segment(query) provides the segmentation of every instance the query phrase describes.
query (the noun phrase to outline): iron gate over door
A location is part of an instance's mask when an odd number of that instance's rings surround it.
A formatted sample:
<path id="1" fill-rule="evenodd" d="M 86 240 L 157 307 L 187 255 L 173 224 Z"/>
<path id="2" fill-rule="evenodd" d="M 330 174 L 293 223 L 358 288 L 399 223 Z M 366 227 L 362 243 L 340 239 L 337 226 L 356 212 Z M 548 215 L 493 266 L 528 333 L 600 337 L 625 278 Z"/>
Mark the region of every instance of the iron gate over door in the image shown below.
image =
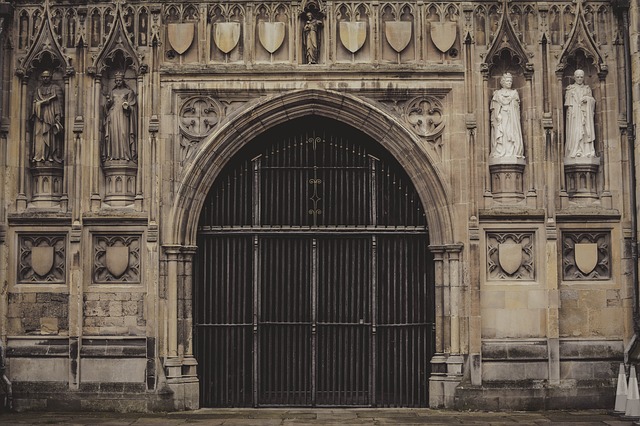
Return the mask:
<path id="1" fill-rule="evenodd" d="M 194 347 L 199 366 L 201 405 L 206 406 L 427 406 L 427 393 L 430 361 L 434 345 L 432 260 L 428 251 L 428 233 L 422 205 L 413 186 L 397 162 L 372 139 L 344 124 L 311 116 L 276 127 L 249 144 L 222 171 L 208 195 L 200 217 L 194 291 Z"/>

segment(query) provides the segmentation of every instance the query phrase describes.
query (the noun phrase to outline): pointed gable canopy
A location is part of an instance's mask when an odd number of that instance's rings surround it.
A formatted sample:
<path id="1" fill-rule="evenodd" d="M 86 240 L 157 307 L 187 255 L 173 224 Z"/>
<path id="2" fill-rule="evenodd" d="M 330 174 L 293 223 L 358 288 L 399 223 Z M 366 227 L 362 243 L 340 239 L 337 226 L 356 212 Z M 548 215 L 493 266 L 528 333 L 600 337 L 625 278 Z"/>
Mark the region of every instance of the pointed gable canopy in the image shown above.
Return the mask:
<path id="1" fill-rule="evenodd" d="M 17 76 L 29 78 L 33 72 L 44 66 L 48 67 L 51 71 L 56 70 L 63 72 L 66 75 L 71 75 L 75 72 L 67 56 L 63 54 L 63 50 L 59 44 L 53 32 L 51 21 L 51 15 L 49 5 L 49 0 L 44 2 L 44 10 L 42 23 L 37 33 L 36 41 L 32 44 L 27 53 L 24 57 L 19 59 L 19 64 L 15 71 Z"/>
<path id="2" fill-rule="evenodd" d="M 96 74 L 101 75 L 107 68 L 117 67 L 123 72 L 127 69 L 131 69 L 135 71 L 136 75 L 146 72 L 146 65 L 141 63 L 142 57 L 138 55 L 131 44 L 126 31 L 124 23 L 121 2 L 117 2 L 116 7 L 116 13 L 113 27 L 102 50 L 96 58 L 93 65 L 87 70 L 91 74 Z"/>
<path id="3" fill-rule="evenodd" d="M 561 54 L 559 62 L 556 71 L 563 72 L 567 66 L 569 58 L 574 57 L 577 51 L 582 51 L 588 59 L 592 61 L 593 65 L 597 68 L 598 73 L 606 75 L 608 68 L 604 61 L 603 57 L 589 30 L 585 20 L 583 6 L 582 7 L 583 0 L 578 0 L 577 5 L 576 16 L 572 30 Z"/>
<path id="4" fill-rule="evenodd" d="M 508 0 L 503 0 L 503 11 L 498 29 L 491 45 L 486 55 L 483 65 L 483 72 L 489 73 L 495 64 L 497 59 L 501 57 L 506 52 L 518 66 L 520 66 L 525 74 L 533 72 L 533 66 L 529 61 L 529 57 L 517 35 L 509 18 Z"/>

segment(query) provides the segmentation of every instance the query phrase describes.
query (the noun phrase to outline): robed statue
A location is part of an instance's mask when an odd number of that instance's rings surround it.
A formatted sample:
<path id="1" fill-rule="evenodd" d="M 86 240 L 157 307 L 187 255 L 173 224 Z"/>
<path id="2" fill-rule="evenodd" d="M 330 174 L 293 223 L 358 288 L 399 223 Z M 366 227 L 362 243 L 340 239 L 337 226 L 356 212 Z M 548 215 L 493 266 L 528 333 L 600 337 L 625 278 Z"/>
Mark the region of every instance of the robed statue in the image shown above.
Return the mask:
<path id="1" fill-rule="evenodd" d="M 106 98 L 104 128 L 104 140 L 102 157 L 104 161 L 115 160 L 120 160 L 137 161 L 137 98 L 135 92 L 127 86 L 124 80 L 124 74 L 121 72 L 115 72 L 115 84 L 110 94 Z"/>
<path id="2" fill-rule="evenodd" d="M 40 74 L 40 82 L 33 95 L 33 99 L 31 120 L 33 121 L 32 135 L 33 149 L 32 161 L 37 162 L 53 162 L 62 163 L 63 117 L 63 94 L 62 90 L 59 86 L 52 82 L 52 76 L 50 72 L 45 70 Z"/>
<path id="3" fill-rule="evenodd" d="M 594 121 L 595 101 L 592 95 L 592 91 L 590 87 L 584 84 L 584 71 L 579 69 L 574 72 L 575 83 L 568 86 L 566 90 L 565 102 L 566 110 L 566 121 L 565 125 L 566 129 L 565 156 L 569 158 L 586 157 L 596 157 L 594 145 L 595 137 Z"/>
<path id="4" fill-rule="evenodd" d="M 523 158 L 524 149 L 520 117 L 520 99 L 517 91 L 512 88 L 513 78 L 510 73 L 504 73 L 500 80 L 501 88 L 495 91 L 492 98 L 490 106 L 491 118 L 491 147 L 490 158 L 512 159 Z"/>
<path id="5" fill-rule="evenodd" d="M 319 60 L 320 47 L 319 42 L 320 38 L 319 35 L 319 31 L 323 24 L 321 20 L 316 18 L 313 13 L 309 11 L 305 14 L 306 20 L 303 29 L 303 47 L 306 59 L 308 64 L 317 64 Z"/>

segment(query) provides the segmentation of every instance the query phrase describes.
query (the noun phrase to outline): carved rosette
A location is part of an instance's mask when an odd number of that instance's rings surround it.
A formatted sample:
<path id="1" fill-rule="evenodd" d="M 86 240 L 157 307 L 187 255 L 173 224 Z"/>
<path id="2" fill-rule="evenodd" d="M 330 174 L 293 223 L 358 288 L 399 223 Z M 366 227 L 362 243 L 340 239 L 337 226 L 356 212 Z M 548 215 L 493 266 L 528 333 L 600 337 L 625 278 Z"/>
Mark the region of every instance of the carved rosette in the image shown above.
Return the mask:
<path id="1" fill-rule="evenodd" d="M 179 126 L 181 139 L 180 143 L 181 151 L 181 160 L 185 161 L 196 151 L 199 144 L 205 137 L 212 133 L 214 129 L 217 125 L 222 115 L 222 108 L 220 104 L 212 98 L 205 96 L 190 97 L 185 101 L 180 109 L 179 116 Z"/>
<path id="2" fill-rule="evenodd" d="M 412 128 L 416 134 L 423 138 L 440 153 L 442 146 L 442 137 L 445 126 L 444 109 L 441 98 L 434 96 L 424 96 L 422 97 L 417 97 L 407 102 L 404 109 L 404 119 Z"/>
<path id="3" fill-rule="evenodd" d="M 443 148 L 443 137 L 446 124 L 444 103 L 448 90 L 444 90 L 404 99 L 377 99 L 391 111 L 402 119 L 413 131 L 417 135 L 423 140 L 441 157 Z"/>
<path id="4" fill-rule="evenodd" d="M 94 235 L 93 242 L 94 249 L 93 252 L 93 283 L 140 283 L 140 247 L 141 235 Z"/>
<path id="5" fill-rule="evenodd" d="M 66 251 L 66 239 L 65 235 L 30 235 L 24 234 L 19 236 L 19 256 L 17 276 L 18 283 L 65 283 L 65 277 L 66 269 L 65 265 Z"/>
<path id="6" fill-rule="evenodd" d="M 535 279 L 535 259 L 534 232 L 487 232 L 487 279 L 492 281 L 509 280 L 529 281 Z"/>
<path id="7" fill-rule="evenodd" d="M 563 279 L 567 281 L 577 281 L 606 280 L 611 278 L 611 239 L 610 232 L 606 231 L 600 232 L 563 232 L 562 237 L 562 257 Z"/>

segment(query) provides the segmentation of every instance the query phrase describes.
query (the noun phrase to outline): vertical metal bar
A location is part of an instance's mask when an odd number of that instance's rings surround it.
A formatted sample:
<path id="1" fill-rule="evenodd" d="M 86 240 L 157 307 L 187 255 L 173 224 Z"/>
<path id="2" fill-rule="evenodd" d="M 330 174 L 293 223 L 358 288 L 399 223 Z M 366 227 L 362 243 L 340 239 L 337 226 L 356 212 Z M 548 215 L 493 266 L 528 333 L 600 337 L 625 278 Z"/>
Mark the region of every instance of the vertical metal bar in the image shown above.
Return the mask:
<path id="1" fill-rule="evenodd" d="M 317 254 L 317 239 L 313 238 L 312 242 L 311 261 L 311 323 L 312 321 L 311 331 L 312 335 L 311 350 L 312 359 L 311 360 L 311 402 L 314 407 L 316 403 L 317 371 L 317 290 L 317 279 L 318 275 Z"/>
<path id="2" fill-rule="evenodd" d="M 371 360 L 369 372 L 370 379 L 369 398 L 369 405 L 376 406 L 377 366 L 377 361 L 376 356 L 377 352 L 377 286 L 378 273 L 377 264 L 377 237 L 373 235 L 370 242 L 371 258 L 370 275 L 371 279 L 370 304 L 371 331 L 370 340 L 370 352 Z M 373 191 L 371 196 L 374 196 Z"/>
<path id="3" fill-rule="evenodd" d="M 258 235 L 253 235 L 253 275 L 252 279 L 253 283 L 253 303 L 252 307 L 253 313 L 252 317 L 253 349 L 253 373 L 252 377 L 253 387 L 252 405 L 256 408 L 259 404 L 258 393 L 260 383 L 259 380 L 259 347 L 258 340 L 260 336 L 259 333 L 260 307 L 260 277 L 261 273 L 260 262 L 260 243 Z"/>

